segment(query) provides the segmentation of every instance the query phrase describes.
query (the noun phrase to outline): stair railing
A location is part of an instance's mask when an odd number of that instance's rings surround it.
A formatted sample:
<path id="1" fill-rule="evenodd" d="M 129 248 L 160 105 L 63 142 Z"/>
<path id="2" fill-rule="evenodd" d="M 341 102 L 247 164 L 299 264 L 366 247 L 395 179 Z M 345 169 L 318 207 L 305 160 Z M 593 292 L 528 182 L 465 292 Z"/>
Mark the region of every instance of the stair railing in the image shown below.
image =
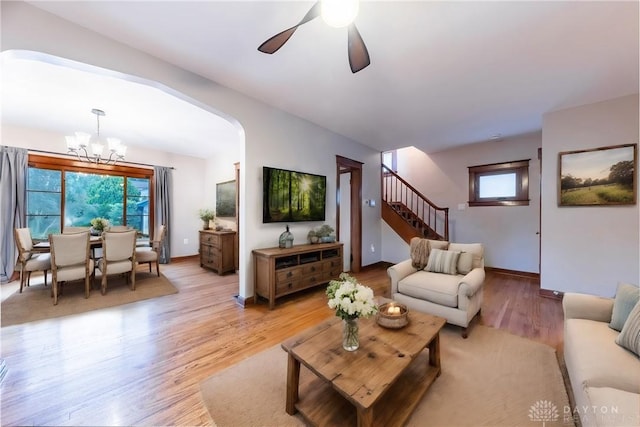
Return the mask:
<path id="1" fill-rule="evenodd" d="M 405 180 L 384 164 L 382 166 L 382 183 L 381 188 L 382 192 L 381 199 L 397 212 L 407 210 L 410 214 L 411 218 L 404 218 L 409 222 L 416 219 L 428 227 L 438 235 L 442 240 L 449 240 L 449 208 L 445 208 L 437 206 Z"/>

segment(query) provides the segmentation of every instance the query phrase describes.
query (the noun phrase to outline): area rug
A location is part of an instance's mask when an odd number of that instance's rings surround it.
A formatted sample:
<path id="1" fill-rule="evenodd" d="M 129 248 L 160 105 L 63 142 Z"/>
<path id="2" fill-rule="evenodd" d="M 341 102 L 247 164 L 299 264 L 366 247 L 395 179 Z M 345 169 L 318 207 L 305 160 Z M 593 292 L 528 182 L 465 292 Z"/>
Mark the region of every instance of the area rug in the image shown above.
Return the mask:
<path id="1" fill-rule="evenodd" d="M 75 314 L 103 308 L 110 307 L 177 293 L 178 289 L 162 274 L 158 277 L 156 273 L 138 272 L 136 276 L 136 291 L 131 291 L 124 278 L 116 276 L 109 276 L 107 293 L 103 296 L 97 286 L 99 282 L 98 277 L 88 299 L 84 299 L 84 282 L 71 282 L 65 285 L 63 293 L 58 299 L 58 304 L 54 306 L 51 294 L 51 282 L 45 287 L 41 277 L 37 281 L 32 280 L 31 286 L 24 288 L 22 294 L 17 291 L 3 301 L 0 307 L 1 314 L 0 323 L 2 327 L 39 320 L 52 318 Z"/>
<path id="2" fill-rule="evenodd" d="M 574 426 L 573 420 L 564 414 L 569 405 L 554 348 L 484 326 L 476 326 L 471 329 L 468 340 L 462 339 L 457 328 L 446 326 L 441 333 L 441 353 L 442 373 L 426 393 L 406 425 L 420 427 L 432 426 L 447 427 L 472 426 Z M 251 357 L 207 379 L 200 384 L 203 400 L 217 427 L 292 426 L 305 426 L 300 415 L 290 416 L 285 412 L 285 381 L 287 365 L 286 353 L 278 345 Z M 304 367 L 300 375 L 314 375 Z"/>

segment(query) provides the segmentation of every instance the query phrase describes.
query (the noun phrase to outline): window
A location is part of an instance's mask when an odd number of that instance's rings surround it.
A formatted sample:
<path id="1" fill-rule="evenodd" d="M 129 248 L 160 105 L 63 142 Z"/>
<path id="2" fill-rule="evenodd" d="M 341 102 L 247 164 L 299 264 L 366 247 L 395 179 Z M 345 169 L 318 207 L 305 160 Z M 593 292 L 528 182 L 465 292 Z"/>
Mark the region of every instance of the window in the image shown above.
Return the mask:
<path id="1" fill-rule="evenodd" d="M 529 160 L 511 161 L 510 162 L 476 166 L 469 167 L 469 206 L 514 206 L 529 205 L 528 184 L 528 174 Z"/>
<path id="2" fill-rule="evenodd" d="M 67 159 L 30 155 L 27 184 L 27 223 L 34 239 L 46 239 L 48 234 L 59 232 L 66 226 L 90 226 L 91 218 L 100 217 L 107 218 L 112 225 L 126 225 L 137 229 L 142 238 L 148 237 L 152 227 L 150 215 L 152 170 L 125 166 L 99 166 Z"/>
<path id="3" fill-rule="evenodd" d="M 387 167 L 390 171 L 396 172 L 397 174 L 397 150 L 390 150 L 392 151 L 387 151 L 382 153 L 382 164 Z M 388 170 L 385 170 L 385 172 L 388 172 Z"/>

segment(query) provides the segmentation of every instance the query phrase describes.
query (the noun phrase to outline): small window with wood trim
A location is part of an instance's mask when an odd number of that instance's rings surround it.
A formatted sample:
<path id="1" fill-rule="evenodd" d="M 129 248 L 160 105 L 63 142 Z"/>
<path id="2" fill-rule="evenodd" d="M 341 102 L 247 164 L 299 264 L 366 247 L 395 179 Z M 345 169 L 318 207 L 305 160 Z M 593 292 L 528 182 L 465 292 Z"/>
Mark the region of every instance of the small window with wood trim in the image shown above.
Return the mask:
<path id="1" fill-rule="evenodd" d="M 518 206 L 529 205 L 528 182 L 528 171 L 530 159 L 517 161 L 475 166 L 469 167 L 469 206 Z"/>

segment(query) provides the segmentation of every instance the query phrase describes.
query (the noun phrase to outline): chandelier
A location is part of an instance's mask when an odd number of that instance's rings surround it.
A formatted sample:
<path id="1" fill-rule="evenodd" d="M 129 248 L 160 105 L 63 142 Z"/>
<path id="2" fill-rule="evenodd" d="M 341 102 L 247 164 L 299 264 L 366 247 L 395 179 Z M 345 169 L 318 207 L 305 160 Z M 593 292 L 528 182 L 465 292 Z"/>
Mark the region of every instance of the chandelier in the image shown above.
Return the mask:
<path id="1" fill-rule="evenodd" d="M 106 138 L 106 143 L 108 147 L 109 157 L 102 157 L 104 152 L 105 142 L 100 135 L 100 117 L 106 115 L 105 111 L 98 109 L 92 109 L 91 112 L 96 115 L 97 125 L 97 129 L 94 139 L 90 134 L 83 132 L 75 132 L 74 136 L 65 136 L 67 145 L 68 153 L 76 155 L 79 160 L 91 163 L 107 165 L 114 164 L 118 161 L 123 161 L 126 151 L 126 146 L 122 144 L 120 140 L 116 138 Z M 90 144 L 92 155 L 90 156 L 87 150 Z"/>

